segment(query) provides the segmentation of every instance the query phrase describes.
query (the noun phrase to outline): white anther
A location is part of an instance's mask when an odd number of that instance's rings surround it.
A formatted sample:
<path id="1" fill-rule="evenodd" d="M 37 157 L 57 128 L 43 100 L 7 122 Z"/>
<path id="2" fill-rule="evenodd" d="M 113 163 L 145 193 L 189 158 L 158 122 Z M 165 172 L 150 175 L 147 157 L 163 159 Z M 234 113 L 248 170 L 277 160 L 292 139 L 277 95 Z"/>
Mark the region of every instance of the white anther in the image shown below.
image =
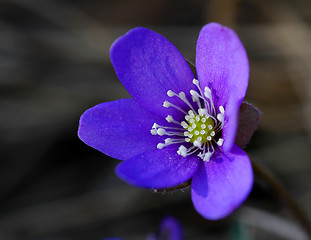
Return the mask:
<path id="1" fill-rule="evenodd" d="M 211 90 L 210 88 L 206 87 L 204 89 L 204 94 L 206 98 L 211 99 L 212 99 Z"/>
<path id="2" fill-rule="evenodd" d="M 172 139 L 171 138 L 167 138 L 166 140 L 165 138 L 165 144 L 169 144 L 172 143 Z"/>
<path id="3" fill-rule="evenodd" d="M 224 139 L 220 138 L 219 138 L 217 142 L 216 142 L 218 146 L 222 146 L 224 141 Z"/>
<path id="4" fill-rule="evenodd" d="M 199 135 L 201 133 L 199 131 L 195 131 L 195 135 Z"/>
<path id="5" fill-rule="evenodd" d="M 208 113 L 207 109 L 203 108 L 200 108 L 198 111 L 200 116 L 207 115 L 208 115 Z"/>
<path id="6" fill-rule="evenodd" d="M 196 116 L 195 119 L 197 122 L 200 121 L 200 117 L 198 116 Z"/>
<path id="7" fill-rule="evenodd" d="M 196 124 L 192 124 L 191 126 L 193 129 L 196 128 Z"/>
<path id="8" fill-rule="evenodd" d="M 201 130 L 200 132 L 202 136 L 203 135 L 206 133 L 205 130 Z"/>
<path id="9" fill-rule="evenodd" d="M 189 132 L 187 131 L 185 131 L 184 134 L 184 136 L 189 136 Z"/>
<path id="10" fill-rule="evenodd" d="M 193 131 L 193 129 L 194 128 L 190 127 L 188 129 L 189 132 Z"/>
<path id="11" fill-rule="evenodd" d="M 165 133 L 166 135 L 166 133 L 165 129 L 161 128 L 157 129 L 157 134 L 161 136 L 163 136 Z"/>
<path id="12" fill-rule="evenodd" d="M 167 93 L 167 94 L 169 97 L 173 97 L 175 94 L 172 90 L 168 90 Z"/>
<path id="13" fill-rule="evenodd" d="M 212 131 L 210 134 L 211 136 L 215 136 L 215 131 Z"/>
<path id="14" fill-rule="evenodd" d="M 205 123 L 207 119 L 206 118 L 202 118 L 201 120 L 204 124 Z"/>
<path id="15" fill-rule="evenodd" d="M 200 141 L 196 140 L 193 142 L 193 145 L 199 148 L 201 148 L 202 144 Z"/>
<path id="16" fill-rule="evenodd" d="M 190 138 L 185 138 L 186 143 L 187 142 L 190 142 Z"/>
<path id="17" fill-rule="evenodd" d="M 190 116 L 188 115 L 186 115 L 185 118 L 185 120 L 189 121 L 190 120 Z"/>
<path id="18" fill-rule="evenodd" d="M 194 90 L 190 90 L 190 93 L 192 96 L 193 97 L 196 99 L 200 98 L 199 97 L 199 93 Z"/>
<path id="19" fill-rule="evenodd" d="M 152 129 L 155 129 L 159 127 L 159 125 L 155 123 L 154 123 L 152 127 Z"/>
<path id="20" fill-rule="evenodd" d="M 201 142 L 202 141 L 202 137 L 198 137 L 197 140 Z"/>
<path id="21" fill-rule="evenodd" d="M 182 145 L 178 148 L 180 149 L 177 151 L 178 154 L 184 157 L 188 156 L 187 155 L 187 148 Z"/>
<path id="22" fill-rule="evenodd" d="M 195 122 L 195 120 L 194 119 L 190 119 L 190 123 L 194 124 Z"/>
<path id="23" fill-rule="evenodd" d="M 199 83 L 199 81 L 198 80 L 194 78 L 193 80 L 193 84 L 198 85 Z"/>
<path id="24" fill-rule="evenodd" d="M 202 129 L 205 129 L 207 127 L 205 126 L 207 125 L 203 124 L 201 126 Z"/>
<path id="25" fill-rule="evenodd" d="M 171 105 L 168 101 L 164 101 L 163 106 L 167 108 L 171 106 Z"/>
<path id="26" fill-rule="evenodd" d="M 212 157 L 213 152 L 208 152 L 210 151 L 206 152 L 204 156 L 203 161 L 209 162 L 211 155 Z"/>
<path id="27" fill-rule="evenodd" d="M 157 146 L 158 149 L 161 149 L 166 146 L 166 145 L 162 143 L 158 143 Z"/>
<path id="28" fill-rule="evenodd" d="M 188 137 L 191 138 L 193 137 L 193 134 L 189 134 Z"/>
<path id="29" fill-rule="evenodd" d="M 219 110 L 223 115 L 225 111 L 223 106 L 219 106 Z"/>
<path id="30" fill-rule="evenodd" d="M 208 136 L 207 139 L 209 141 L 213 140 L 212 139 L 211 136 Z"/>
<path id="31" fill-rule="evenodd" d="M 182 99 L 186 99 L 186 97 L 184 92 L 180 92 L 179 95 L 180 98 Z"/>
<path id="32" fill-rule="evenodd" d="M 174 120 L 172 116 L 170 115 L 169 114 L 166 118 L 167 122 L 174 122 Z"/>
<path id="33" fill-rule="evenodd" d="M 191 109 L 188 113 L 192 119 L 193 118 L 195 117 L 195 116 L 192 110 Z"/>
<path id="34" fill-rule="evenodd" d="M 189 125 L 184 121 L 182 121 L 181 124 L 183 128 L 187 129 Z"/>
<path id="35" fill-rule="evenodd" d="M 150 131 L 152 135 L 157 135 L 157 129 L 151 129 Z"/>
<path id="36" fill-rule="evenodd" d="M 210 130 L 214 127 L 212 125 L 208 125 L 208 129 Z"/>
<path id="37" fill-rule="evenodd" d="M 220 113 L 218 115 L 217 113 L 217 118 L 222 124 L 224 121 L 224 114 Z"/>

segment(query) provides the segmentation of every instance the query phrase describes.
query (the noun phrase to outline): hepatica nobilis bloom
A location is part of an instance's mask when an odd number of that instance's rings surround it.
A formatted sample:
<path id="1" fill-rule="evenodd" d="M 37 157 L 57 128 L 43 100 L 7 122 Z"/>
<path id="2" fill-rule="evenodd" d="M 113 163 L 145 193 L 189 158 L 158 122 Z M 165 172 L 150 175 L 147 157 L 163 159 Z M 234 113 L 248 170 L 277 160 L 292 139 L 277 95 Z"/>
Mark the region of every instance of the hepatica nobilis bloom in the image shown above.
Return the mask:
<path id="1" fill-rule="evenodd" d="M 192 180 L 191 187 L 192 201 L 197 211 L 207 219 L 217 219 L 227 216 L 246 199 L 251 190 L 253 182 L 253 174 L 250 160 L 241 148 L 235 144 L 238 126 L 243 128 L 240 135 L 240 142 L 247 141 L 257 127 L 257 112 L 249 105 L 245 105 L 245 112 L 254 114 L 243 115 L 244 123 L 239 124 L 239 110 L 248 86 L 249 68 L 247 54 L 237 35 L 230 29 L 215 23 L 210 23 L 203 27 L 199 35 L 196 48 L 196 73 L 193 73 L 190 66 L 174 45 L 161 35 L 145 28 L 135 28 L 119 38 L 113 44 L 110 51 L 112 64 L 119 79 L 131 95 L 133 99 L 124 99 L 100 104 L 86 111 L 80 119 L 79 136 L 86 144 L 110 156 L 124 161 L 117 166 L 116 173 L 121 179 L 135 186 L 156 189 L 163 189 L 173 187 Z"/>

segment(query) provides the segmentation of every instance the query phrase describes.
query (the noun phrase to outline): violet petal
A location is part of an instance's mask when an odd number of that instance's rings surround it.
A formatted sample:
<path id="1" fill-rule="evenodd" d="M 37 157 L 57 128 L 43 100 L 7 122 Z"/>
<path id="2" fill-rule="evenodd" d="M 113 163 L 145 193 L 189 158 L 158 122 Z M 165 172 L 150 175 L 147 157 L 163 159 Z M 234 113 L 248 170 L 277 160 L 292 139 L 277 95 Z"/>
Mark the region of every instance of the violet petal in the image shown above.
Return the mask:
<path id="1" fill-rule="evenodd" d="M 163 102 L 168 101 L 184 109 L 185 104 L 179 99 L 175 97 L 169 98 L 166 91 L 171 90 L 177 94 L 183 90 L 190 100 L 190 90 L 195 88 L 192 83 L 193 75 L 191 69 L 182 55 L 173 44 L 169 42 L 166 38 L 157 33 L 141 27 L 135 28 L 119 38 L 113 44 L 110 51 L 112 64 L 118 77 L 124 86 L 135 100 L 142 106 L 154 113 L 160 116 L 165 117 L 172 114 L 176 120 L 181 118 L 185 115 L 171 107 L 167 109 L 163 107 Z"/>
<path id="2" fill-rule="evenodd" d="M 235 144 L 231 151 L 232 152 L 222 153 L 215 153 L 212 157 L 210 161 L 200 165 L 198 171 L 194 176 L 192 182 L 192 191 L 191 189 L 192 200 L 195 208 L 204 218 L 212 220 L 217 220 L 226 217 L 236 209 L 248 196 L 252 188 L 253 182 L 253 173 L 251 163 L 248 157 L 242 149 Z"/>
<path id="3" fill-rule="evenodd" d="M 202 88 L 208 86 L 212 91 L 213 100 L 217 108 L 222 105 L 225 109 L 225 125 L 223 129 L 223 137 L 225 140 L 223 147 L 225 151 L 229 151 L 234 143 L 238 122 L 238 113 L 239 107 L 242 102 L 246 92 L 248 84 L 249 70 L 248 58 L 245 50 L 240 40 L 233 30 L 216 23 L 211 23 L 203 27 L 198 37 L 196 52 L 196 65 L 198 77 Z"/>
<path id="4" fill-rule="evenodd" d="M 103 103 L 89 109 L 81 116 L 78 133 L 80 139 L 88 145 L 114 158 L 125 160 L 141 153 L 154 150 L 159 142 L 164 141 L 161 137 L 152 135 L 150 132 L 154 122 L 161 124 L 163 119 L 152 113 L 145 110 L 132 99 L 124 99 L 111 102 Z"/>
<path id="5" fill-rule="evenodd" d="M 118 165 L 116 172 L 119 177 L 125 181 L 135 186 L 147 188 L 158 189 L 168 188 L 185 182 L 191 178 L 197 169 L 200 161 L 197 156 L 187 157 L 183 157 L 177 154 L 177 150 L 176 146 L 169 146 L 162 149 L 157 149 L 153 151 L 144 153 L 131 159 L 124 161 Z"/>

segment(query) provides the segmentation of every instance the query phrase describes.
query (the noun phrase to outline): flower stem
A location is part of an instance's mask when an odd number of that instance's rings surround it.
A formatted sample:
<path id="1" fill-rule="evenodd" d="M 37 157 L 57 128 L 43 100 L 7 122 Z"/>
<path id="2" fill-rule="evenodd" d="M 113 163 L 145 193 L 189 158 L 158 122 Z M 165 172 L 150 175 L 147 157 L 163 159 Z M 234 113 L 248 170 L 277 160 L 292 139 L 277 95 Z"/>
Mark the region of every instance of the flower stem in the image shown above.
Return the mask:
<path id="1" fill-rule="evenodd" d="M 287 205 L 290 210 L 304 230 L 305 230 L 309 237 L 310 240 L 311 238 L 311 226 L 309 221 L 307 217 L 302 209 L 296 202 L 293 198 L 285 188 L 274 176 L 261 166 L 254 161 L 252 160 L 251 159 L 254 172 L 256 173 L 268 183 L 271 188 L 272 189 L 280 196 Z"/>

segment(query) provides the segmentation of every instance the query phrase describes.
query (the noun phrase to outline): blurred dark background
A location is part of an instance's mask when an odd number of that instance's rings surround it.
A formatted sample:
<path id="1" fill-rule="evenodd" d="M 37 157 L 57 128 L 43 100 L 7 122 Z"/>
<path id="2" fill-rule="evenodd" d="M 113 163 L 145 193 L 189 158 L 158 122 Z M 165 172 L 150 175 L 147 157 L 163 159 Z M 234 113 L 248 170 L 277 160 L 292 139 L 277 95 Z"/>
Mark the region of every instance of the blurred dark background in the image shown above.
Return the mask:
<path id="1" fill-rule="evenodd" d="M 201 27 L 208 22 L 215 21 L 231 27 L 238 33 L 248 52 L 251 67 L 249 88 L 246 99 L 261 109 L 263 114 L 260 126 L 246 150 L 253 159 L 271 171 L 285 186 L 311 219 L 311 151 L 310 146 L 311 114 L 311 1 L 305 0 L 194 0 L 190 1 L 180 0 L 91 0 L 87 1 L 73 0 L 3 0 L 0 4 L 0 240 L 99 240 L 104 237 L 117 236 L 130 240 L 143 239 L 149 233 L 155 231 L 162 218 L 168 215 L 174 216 L 183 224 L 185 239 L 306 239 L 306 235 L 282 201 L 258 175 L 253 190 L 249 198 L 241 208 L 228 218 L 217 222 L 207 221 L 197 214 L 192 205 L 189 189 L 162 194 L 129 186 L 115 176 L 114 169 L 118 162 L 87 146 L 77 138 L 78 118 L 87 109 L 99 103 L 124 98 L 129 96 L 115 75 L 109 59 L 109 47 L 115 39 L 133 27 L 144 26 L 161 33 L 174 43 L 187 59 L 194 60 L 196 40 Z"/>

